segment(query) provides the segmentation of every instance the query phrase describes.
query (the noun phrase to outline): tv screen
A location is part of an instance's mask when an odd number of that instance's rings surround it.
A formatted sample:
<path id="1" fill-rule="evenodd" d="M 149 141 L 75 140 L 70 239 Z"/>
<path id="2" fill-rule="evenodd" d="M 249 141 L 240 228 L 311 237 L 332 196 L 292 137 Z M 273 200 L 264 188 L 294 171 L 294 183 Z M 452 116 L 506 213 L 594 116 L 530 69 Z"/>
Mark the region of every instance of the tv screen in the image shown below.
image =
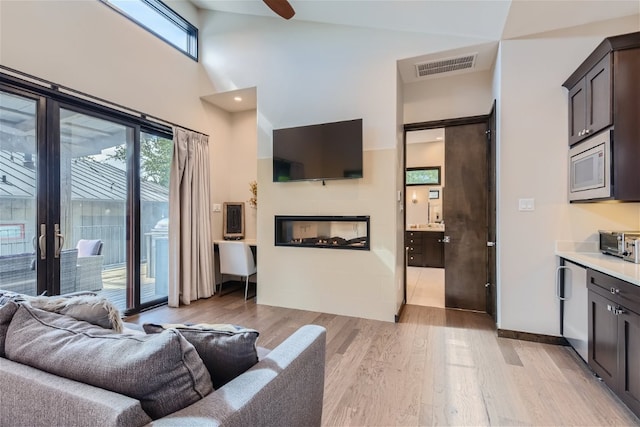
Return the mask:
<path id="1" fill-rule="evenodd" d="M 273 134 L 273 182 L 279 182 L 309 180 L 317 180 L 363 178 L 363 168 L 362 119 L 344 121 L 281 129 L 274 129 Z"/>

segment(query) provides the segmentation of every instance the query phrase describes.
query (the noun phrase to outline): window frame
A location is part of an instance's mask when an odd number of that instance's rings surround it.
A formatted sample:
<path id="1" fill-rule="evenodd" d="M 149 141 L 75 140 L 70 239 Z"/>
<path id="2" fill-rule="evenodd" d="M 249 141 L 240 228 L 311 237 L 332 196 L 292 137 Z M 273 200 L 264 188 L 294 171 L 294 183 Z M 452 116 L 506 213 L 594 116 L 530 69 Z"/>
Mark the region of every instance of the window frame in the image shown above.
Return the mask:
<path id="1" fill-rule="evenodd" d="M 186 50 L 170 41 L 148 26 L 144 24 L 114 4 L 109 0 L 97 0 L 104 4 L 157 37 L 161 40 L 178 50 L 195 61 L 199 62 L 199 49 L 198 28 L 192 24 L 160 0 L 135 0 L 145 4 L 154 11 L 161 17 L 171 22 L 184 32 L 187 38 L 187 46 Z"/>
<path id="2" fill-rule="evenodd" d="M 437 186 L 441 185 L 441 166 L 424 166 L 422 167 L 410 167 L 406 168 L 405 174 L 405 178 L 406 186 L 428 185 L 433 186 Z M 436 181 L 409 182 L 408 176 L 412 172 L 436 172 Z"/>

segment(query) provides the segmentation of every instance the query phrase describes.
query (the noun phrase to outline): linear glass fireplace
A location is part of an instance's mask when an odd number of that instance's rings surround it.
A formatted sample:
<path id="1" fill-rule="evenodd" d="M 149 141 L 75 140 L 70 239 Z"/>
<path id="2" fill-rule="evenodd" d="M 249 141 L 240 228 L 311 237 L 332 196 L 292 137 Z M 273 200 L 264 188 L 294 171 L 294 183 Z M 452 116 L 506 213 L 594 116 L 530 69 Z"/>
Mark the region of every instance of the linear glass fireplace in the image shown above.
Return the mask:
<path id="1" fill-rule="evenodd" d="M 369 216 L 275 216 L 275 246 L 307 247 L 339 249 L 370 250 L 369 231 Z"/>

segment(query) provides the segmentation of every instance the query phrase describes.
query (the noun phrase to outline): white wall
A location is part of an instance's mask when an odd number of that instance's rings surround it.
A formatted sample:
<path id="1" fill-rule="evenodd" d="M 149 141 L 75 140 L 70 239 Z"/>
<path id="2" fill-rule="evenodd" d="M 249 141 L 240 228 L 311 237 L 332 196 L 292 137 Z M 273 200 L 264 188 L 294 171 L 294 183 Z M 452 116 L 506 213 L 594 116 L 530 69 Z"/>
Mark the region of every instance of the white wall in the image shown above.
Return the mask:
<path id="1" fill-rule="evenodd" d="M 256 239 L 257 209 L 250 206 L 248 202 L 251 196 L 248 183 L 257 179 L 257 137 L 256 110 L 251 110 L 234 113 L 229 113 L 219 110 L 225 117 L 227 126 L 219 126 L 220 131 L 216 130 L 210 139 L 213 143 L 210 149 L 212 168 L 211 182 L 212 192 L 211 204 L 222 204 L 226 202 L 238 202 L 245 203 L 245 237 L 249 239 Z M 223 212 L 212 212 L 212 232 L 214 239 L 221 239 L 223 232 Z"/>
<path id="2" fill-rule="evenodd" d="M 396 312 L 402 265 L 401 213 L 397 197 L 400 162 L 397 145 L 402 123 L 398 123 L 398 86 L 396 61 L 400 58 L 417 56 L 433 50 L 474 43 L 467 39 L 437 37 L 295 21 L 284 22 L 279 18 L 242 16 L 231 14 L 202 12 L 203 63 L 217 91 L 224 91 L 247 87 L 258 87 L 257 121 L 259 206 L 257 212 L 258 267 L 259 271 L 258 303 L 283 306 L 392 321 Z M 325 186 L 318 182 L 272 183 L 271 135 L 272 129 L 363 117 L 364 125 L 364 179 L 330 182 Z M 274 247 L 274 218 L 275 214 L 310 215 L 369 215 L 371 219 L 371 251 L 362 251 Z"/>
<path id="3" fill-rule="evenodd" d="M 0 61 L 4 65 L 143 112 L 210 134 L 212 130 L 205 107 L 199 99 L 201 87 L 204 82 L 199 64 L 105 5 L 97 1 L 46 1 L 1 1 L 0 6 L 2 11 Z M 195 8 L 185 3 L 182 11 L 185 15 L 188 8 L 195 14 Z"/>
<path id="4" fill-rule="evenodd" d="M 465 117 L 489 114 L 493 100 L 491 91 L 492 85 L 492 70 L 487 70 L 473 73 L 456 75 L 449 77 L 433 78 L 422 81 L 404 85 L 404 123 L 416 123 L 451 118 Z"/>
<path id="5" fill-rule="evenodd" d="M 568 204 L 567 199 L 567 128 L 567 90 L 560 86 L 567 78 L 606 36 L 638 31 L 640 21 L 635 17 L 579 27 L 538 36 L 502 42 L 500 66 L 500 121 L 498 133 L 500 140 L 499 163 L 500 170 L 498 211 L 500 212 L 498 250 L 499 261 L 500 327 L 504 329 L 555 335 L 559 334 L 558 314 L 559 306 L 554 294 L 554 279 L 556 259 L 553 253 L 555 240 L 596 241 L 597 229 L 639 229 L 640 204 Z M 535 198 L 535 212 L 518 212 L 518 198 Z"/>

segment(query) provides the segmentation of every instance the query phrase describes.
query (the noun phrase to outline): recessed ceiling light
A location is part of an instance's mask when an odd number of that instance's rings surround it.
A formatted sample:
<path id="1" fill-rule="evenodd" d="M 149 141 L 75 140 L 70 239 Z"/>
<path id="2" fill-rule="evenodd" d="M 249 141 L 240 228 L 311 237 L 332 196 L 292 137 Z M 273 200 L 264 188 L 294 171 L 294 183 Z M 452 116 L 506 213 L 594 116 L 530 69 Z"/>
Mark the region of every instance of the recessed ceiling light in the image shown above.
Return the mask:
<path id="1" fill-rule="evenodd" d="M 233 99 L 235 100 L 233 101 L 240 102 L 242 101 L 242 98 L 239 96 L 235 96 Z"/>
<path id="2" fill-rule="evenodd" d="M 437 137 L 436 136 L 436 140 L 441 141 L 439 140 L 443 140 L 443 137 L 439 137 L 441 136 Z"/>

